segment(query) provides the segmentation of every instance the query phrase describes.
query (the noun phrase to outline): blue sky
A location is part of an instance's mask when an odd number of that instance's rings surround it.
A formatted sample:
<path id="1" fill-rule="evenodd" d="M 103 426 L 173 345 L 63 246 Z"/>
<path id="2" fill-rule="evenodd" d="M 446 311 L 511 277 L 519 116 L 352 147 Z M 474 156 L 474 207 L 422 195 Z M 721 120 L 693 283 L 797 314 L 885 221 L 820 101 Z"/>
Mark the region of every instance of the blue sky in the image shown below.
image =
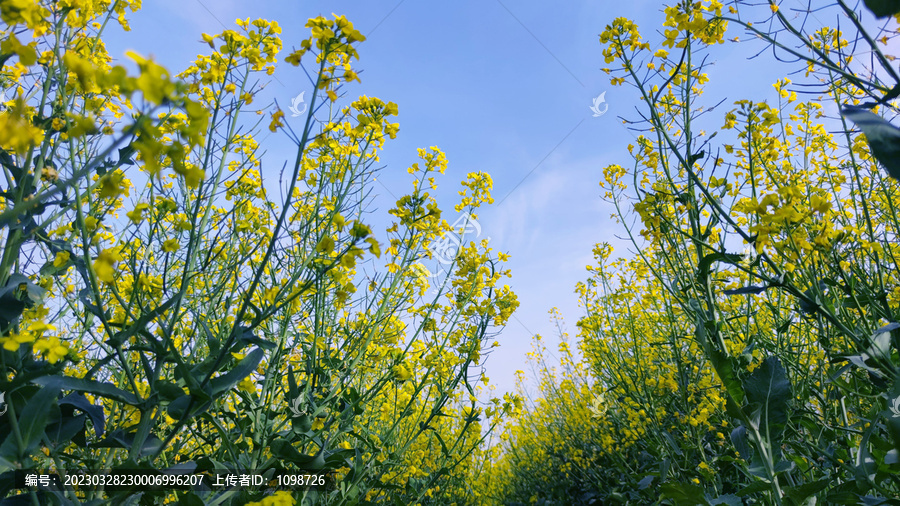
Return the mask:
<path id="1" fill-rule="evenodd" d="M 345 14 L 368 39 L 360 47 L 360 82 L 346 88 L 347 100 L 363 94 L 399 104 L 400 135 L 385 146 L 375 206 L 383 213 L 412 186 L 405 169 L 416 160 L 416 148 L 438 146 L 448 155 L 449 168 L 439 183 L 438 201 L 452 224 L 459 183 L 469 171 L 487 171 L 493 176 L 495 204 L 480 211 L 481 237 L 490 237 L 492 248 L 511 254 L 512 288 L 519 295 L 520 308 L 498 338 L 501 344 L 487 360 L 487 374 L 500 392 L 515 388 L 514 370 L 525 369 L 532 334 L 541 334 L 551 346 L 558 334 L 548 312 L 558 306 L 572 339 L 577 332 L 575 323 L 582 314 L 573 288 L 586 277 L 585 266 L 592 263 L 592 246 L 601 241 L 613 243 L 619 255 L 627 255 L 629 245 L 615 238 L 623 232 L 610 218 L 613 208 L 601 200 L 599 182 L 606 164 L 630 162 L 626 147 L 635 137 L 617 117 L 636 118 L 637 95 L 631 88 L 610 86 L 597 36 L 615 16 L 633 18 L 649 38 L 663 22 L 662 3 L 642 0 L 627 2 L 572 1 L 553 3 L 533 1 L 463 0 L 455 2 L 391 1 L 292 2 L 285 0 L 151 0 L 131 20 L 132 32 L 113 30 L 105 37 L 110 54 L 123 60 L 126 49 L 152 55 L 174 73 L 186 68 L 197 54 L 209 52 L 199 35 L 234 27 L 235 18 L 274 18 L 281 26 L 286 50 L 308 36 L 305 19 L 319 15 Z M 741 98 L 775 99 L 772 82 L 793 69 L 746 59 L 758 46 L 729 43 L 716 48 L 707 94 L 710 104 L 728 99 L 712 118 L 716 128 L 732 102 Z M 282 63 L 266 91 L 286 110 L 294 96 L 312 89 L 301 70 Z M 288 140 L 279 134 L 263 138 L 265 174 L 275 177 L 284 160 L 293 160 Z M 605 91 L 609 110 L 602 117 L 591 116 L 592 99 Z"/>

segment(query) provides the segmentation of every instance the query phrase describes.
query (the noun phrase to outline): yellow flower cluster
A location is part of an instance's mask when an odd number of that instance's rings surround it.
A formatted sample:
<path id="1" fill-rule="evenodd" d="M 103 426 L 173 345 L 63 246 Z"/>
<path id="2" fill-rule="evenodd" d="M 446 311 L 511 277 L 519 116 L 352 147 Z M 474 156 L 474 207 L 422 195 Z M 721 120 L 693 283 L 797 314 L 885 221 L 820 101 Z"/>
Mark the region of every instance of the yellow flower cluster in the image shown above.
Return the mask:
<path id="1" fill-rule="evenodd" d="M 664 10 L 666 17 L 663 26 L 667 28 L 664 33 L 665 37 L 663 45 L 669 48 L 675 47 L 682 48 L 686 43 L 686 39 L 679 40 L 679 37 L 686 36 L 700 41 L 705 44 L 710 45 L 723 43 L 724 34 L 727 29 L 727 22 L 721 19 L 723 4 L 718 0 L 683 0 L 672 6 L 667 6 Z"/>

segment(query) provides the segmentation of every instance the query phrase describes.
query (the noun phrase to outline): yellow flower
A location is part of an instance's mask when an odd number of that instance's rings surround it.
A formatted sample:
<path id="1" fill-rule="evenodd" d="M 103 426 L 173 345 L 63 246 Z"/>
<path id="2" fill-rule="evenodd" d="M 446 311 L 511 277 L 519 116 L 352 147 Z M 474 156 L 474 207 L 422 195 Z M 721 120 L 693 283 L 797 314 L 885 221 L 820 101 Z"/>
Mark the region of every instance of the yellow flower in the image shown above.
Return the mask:
<path id="1" fill-rule="evenodd" d="M 122 259 L 118 252 L 111 249 L 105 249 L 99 254 L 92 264 L 95 273 L 98 279 L 106 283 L 113 283 L 115 279 L 115 272 L 116 274 L 115 264 Z"/>
<path id="2" fill-rule="evenodd" d="M 392 370 L 395 378 L 400 381 L 405 381 L 411 379 L 412 375 L 408 368 L 404 364 L 400 364 L 393 367 Z"/>
<path id="3" fill-rule="evenodd" d="M 39 340 L 33 345 L 34 352 L 43 353 L 50 363 L 55 363 L 67 355 L 69 343 L 61 342 L 56 336 L 50 336 Z"/>
<path id="4" fill-rule="evenodd" d="M 284 112 L 279 109 L 279 110 L 272 114 L 272 118 L 271 122 L 269 126 L 270 131 L 276 132 L 277 128 L 285 126 L 281 120 L 282 120 L 284 116 Z"/>
<path id="5" fill-rule="evenodd" d="M 125 175 L 120 169 L 113 172 L 105 174 L 100 180 L 100 198 L 113 198 L 123 194 L 128 195 L 128 190 L 130 183 L 125 177 Z"/>
<path id="6" fill-rule="evenodd" d="M 8 336 L 0 337 L 0 340 L 3 344 L 3 348 L 9 351 L 17 351 L 21 344 L 30 343 L 34 340 L 29 333 L 21 334 L 13 332 Z"/>
<path id="7" fill-rule="evenodd" d="M 136 88 L 142 92 L 145 99 L 159 106 L 166 99 L 172 95 L 175 90 L 175 85 L 169 78 L 168 70 L 151 60 L 145 58 L 132 51 L 127 51 L 126 55 L 133 59 L 137 63 L 141 73 L 134 81 Z"/>
<path id="8" fill-rule="evenodd" d="M 272 495 L 263 499 L 262 501 L 247 503 L 247 506 L 293 506 L 297 503 L 289 491 L 277 491 Z"/>
<path id="9" fill-rule="evenodd" d="M 23 154 L 33 146 L 43 142 L 44 136 L 44 131 L 35 126 L 31 123 L 30 118 L 26 118 L 21 111 L 11 110 L 0 112 L 0 147 L 16 153 Z"/>
<path id="10" fill-rule="evenodd" d="M 61 251 L 56 253 L 53 263 L 53 266 L 59 268 L 66 264 L 70 258 L 70 253 L 67 251 Z"/>
<path id="11" fill-rule="evenodd" d="M 202 41 L 208 44 L 211 49 L 215 49 L 215 44 L 214 46 L 213 41 L 218 37 L 203 33 L 202 34 Z"/>
<path id="12" fill-rule="evenodd" d="M 143 215 L 143 211 L 149 208 L 149 204 L 143 202 L 138 204 L 137 204 L 134 210 L 125 214 L 130 219 L 133 224 L 137 225 L 141 223 L 144 219 Z"/>
<path id="13" fill-rule="evenodd" d="M 250 375 L 245 378 L 240 382 L 239 382 L 237 386 L 239 390 L 249 393 L 256 393 L 256 383 Z"/>
<path id="14" fill-rule="evenodd" d="M 179 248 L 179 244 L 178 239 L 172 238 L 165 241 L 162 246 L 162 250 L 167 253 L 171 253 L 177 251 Z"/>

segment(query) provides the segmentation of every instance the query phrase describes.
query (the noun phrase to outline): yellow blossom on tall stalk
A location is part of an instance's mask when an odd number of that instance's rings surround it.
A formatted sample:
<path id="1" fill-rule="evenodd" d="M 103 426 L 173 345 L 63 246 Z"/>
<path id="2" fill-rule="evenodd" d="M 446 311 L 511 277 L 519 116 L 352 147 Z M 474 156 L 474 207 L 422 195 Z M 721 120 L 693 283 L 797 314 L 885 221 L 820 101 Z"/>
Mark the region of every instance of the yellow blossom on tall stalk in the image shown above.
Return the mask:
<path id="1" fill-rule="evenodd" d="M 493 328 L 505 326 L 519 302 L 503 282 L 505 255 L 493 252 L 486 241 L 468 243 L 435 296 L 426 294 L 432 283 L 421 269 L 430 243 L 452 232 L 431 192 L 449 162 L 439 149 L 420 150 L 410 194 L 398 199 L 392 226 L 377 231 L 369 223 L 370 191 L 380 150 L 399 130 L 397 104 L 365 95 L 342 101 L 360 82 L 357 47 L 365 38 L 343 15 L 308 20 L 309 37 L 285 56 L 277 21 L 238 18 L 233 29 L 197 37 L 204 52 L 184 72 L 173 73 L 148 57 L 128 52 L 137 72 L 115 65 L 102 40 L 104 21 L 115 18 L 127 29 L 126 12 L 139 9 L 140 1 L 64 1 L 2 0 L 0 50 L 6 56 L 2 75 L 13 82 L 1 117 L 0 156 L 8 187 L 0 212 L 0 336 L 4 390 L 11 400 L 0 462 L 22 469 L 51 467 L 61 459 L 90 471 L 123 465 L 154 469 L 214 462 L 239 470 L 291 469 L 317 471 L 343 486 L 325 489 L 313 500 L 323 504 L 359 503 L 365 498 L 411 504 L 471 496 L 468 480 L 478 463 L 480 443 L 516 405 L 510 398 L 482 405 L 476 394 L 489 380 L 469 374 L 482 366 Z M 273 107 L 269 124 L 257 124 L 248 108 L 281 59 L 315 76 L 309 111 L 296 138 L 294 120 Z M 233 504 L 292 504 L 300 498 L 283 491 L 267 497 L 262 489 L 214 500 L 213 492 L 145 491 L 144 500 L 170 502 L 224 500 Z M 268 178 L 257 137 L 266 127 L 296 144 L 284 179 Z M 490 201 L 491 176 L 476 172 L 464 181 L 459 207 L 467 212 Z M 132 491 L 70 491 L 79 501 L 129 502 Z M 323 99 L 336 104 L 325 117 L 312 115 Z"/>
<path id="2" fill-rule="evenodd" d="M 614 84 L 630 83 L 643 103 L 643 132 L 628 149 L 632 162 L 606 166 L 600 184 L 634 250 L 633 258 L 611 260 L 611 246 L 598 244 L 587 280 L 577 286 L 586 315 L 579 321 L 579 343 L 584 362 L 573 367 L 562 349 L 559 375 L 538 351 L 541 400 L 509 426 L 486 484 L 495 503 L 557 503 L 576 496 L 581 502 L 718 504 L 745 499 L 767 504 L 884 500 L 900 494 L 895 471 L 871 474 L 870 470 L 887 468 L 900 447 L 900 420 L 890 408 L 900 396 L 900 351 L 896 334 L 898 326 L 897 185 L 872 156 L 872 148 L 893 149 L 884 139 L 863 137 L 832 112 L 852 103 L 884 113 L 900 81 L 880 40 L 897 35 L 896 21 L 872 30 L 848 6 L 836 5 L 806 12 L 767 1 L 760 9 L 741 1 L 724 12 L 721 2 L 679 1 L 665 8 L 662 37 L 645 42 L 633 21 L 615 18 L 601 35 L 602 51 Z M 721 98 L 705 98 L 705 83 L 716 78 L 711 63 L 728 27 L 743 29 L 777 54 L 800 63 L 810 81 L 799 83 L 802 73 L 774 82 L 774 94 L 766 101 L 739 100 L 712 120 L 706 117 Z M 833 12 L 853 34 L 818 24 L 823 12 Z M 705 134 L 711 120 L 721 128 L 712 135 Z M 576 382 L 569 375 L 581 369 L 585 378 Z M 758 63 L 752 59 L 743 66 L 750 73 Z"/>

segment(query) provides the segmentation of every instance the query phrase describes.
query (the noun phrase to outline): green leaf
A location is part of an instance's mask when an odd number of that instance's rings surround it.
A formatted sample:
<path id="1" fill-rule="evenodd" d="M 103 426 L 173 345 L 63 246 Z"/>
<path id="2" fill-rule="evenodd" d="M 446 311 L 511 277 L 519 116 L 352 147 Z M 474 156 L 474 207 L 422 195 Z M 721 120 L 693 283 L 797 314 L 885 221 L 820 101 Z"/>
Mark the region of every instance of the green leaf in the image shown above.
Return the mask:
<path id="1" fill-rule="evenodd" d="M 748 462 L 751 460 L 753 455 L 750 449 L 746 428 L 742 425 L 737 427 L 731 432 L 730 437 L 733 445 L 739 454 L 741 458 Z"/>
<path id="2" fill-rule="evenodd" d="M 46 290 L 36 285 L 27 277 L 21 274 L 15 273 L 9 276 L 7 283 L 0 291 L 0 300 L 12 297 L 16 300 L 23 301 L 30 305 L 41 302 L 44 294 Z"/>
<path id="3" fill-rule="evenodd" d="M 21 460 L 28 456 L 38 445 L 44 432 L 51 410 L 55 406 L 59 393 L 59 388 L 49 386 L 38 390 L 28 401 L 18 416 L 20 434 L 24 447 L 20 449 L 14 437 L 10 434 L 0 447 L 0 458 L 8 460 Z"/>
<path id="4" fill-rule="evenodd" d="M 718 252 L 714 253 L 708 254 L 701 258 L 698 264 L 696 277 L 701 286 L 705 286 L 708 280 L 710 271 L 713 264 L 719 262 L 724 262 L 733 265 L 738 264 L 742 259 L 742 255 L 736 254 Z"/>
<path id="5" fill-rule="evenodd" d="M 324 468 L 325 464 L 324 454 L 321 452 L 314 456 L 310 456 L 304 455 L 294 448 L 290 441 L 280 438 L 276 438 L 270 445 L 273 455 L 283 458 L 292 462 L 304 470 L 319 470 Z"/>
<path id="6" fill-rule="evenodd" d="M 288 364 L 287 378 L 289 387 L 288 394 L 289 400 L 293 401 L 295 399 L 300 395 L 292 367 Z"/>
<path id="7" fill-rule="evenodd" d="M 699 152 L 688 156 L 687 162 L 687 166 L 690 168 L 691 167 L 699 160 L 703 159 L 705 156 L 705 151 L 702 150 Z"/>
<path id="8" fill-rule="evenodd" d="M 0 289 L 0 331 L 4 330 L 11 324 L 17 320 L 24 310 L 24 309 L 42 301 L 45 290 L 32 283 L 30 279 L 21 274 L 13 273 L 9 277 L 5 286 Z"/>
<path id="9" fill-rule="evenodd" d="M 211 396 L 215 397 L 231 389 L 241 381 L 255 371 L 264 356 L 263 350 L 259 348 L 255 348 L 242 359 L 234 368 L 223 375 L 210 380 Z"/>
<path id="10" fill-rule="evenodd" d="M 117 430 L 112 432 L 104 439 L 90 445 L 95 448 L 131 448 L 134 442 L 135 432 L 126 432 L 122 430 Z M 162 440 L 150 433 L 145 440 L 140 451 L 140 455 L 149 455 L 157 452 L 162 444 Z"/>
<path id="11" fill-rule="evenodd" d="M 294 433 L 303 434 L 311 430 L 312 424 L 312 418 L 308 415 L 305 414 L 298 417 L 294 416 L 291 417 L 292 429 Z"/>
<path id="12" fill-rule="evenodd" d="M 728 356 L 717 348 L 713 346 L 708 346 L 708 356 L 720 380 L 725 387 L 730 397 L 727 401 L 733 401 L 734 405 L 739 406 L 743 403 L 746 394 L 737 374 L 738 367 L 736 359 Z"/>
<path id="13" fill-rule="evenodd" d="M 748 415 L 750 422 L 760 430 L 762 436 L 768 440 L 772 448 L 780 447 L 780 439 L 788 419 L 789 404 L 792 398 L 791 385 L 784 368 L 777 357 L 770 356 L 744 380 L 744 389 L 746 393 L 749 411 Z"/>
<path id="14" fill-rule="evenodd" d="M 828 487 L 831 482 L 828 478 L 821 480 L 792 487 L 786 487 L 784 490 L 784 497 L 791 503 L 797 506 L 803 505 L 807 499 L 824 490 Z"/>
<path id="15" fill-rule="evenodd" d="M 672 501 L 676 506 L 711 506 L 704 494 L 703 489 L 699 486 L 691 484 L 673 483 L 669 482 L 661 485 L 660 490 L 663 497 Z"/>
<path id="16" fill-rule="evenodd" d="M 741 288 L 725 290 L 722 292 L 726 295 L 740 295 L 749 294 L 756 295 L 765 291 L 769 287 L 767 286 L 748 285 L 750 286 L 741 287 Z"/>
<path id="17" fill-rule="evenodd" d="M 71 390 L 80 392 L 84 392 L 118 401 L 123 403 L 136 406 L 143 402 L 133 394 L 129 392 L 122 390 L 110 383 L 105 383 L 92 380 L 87 380 L 63 376 L 45 376 L 32 380 L 32 383 L 61 390 Z"/>
<path id="18" fill-rule="evenodd" d="M 0 472 L 5 473 L 12 470 L 16 468 L 14 463 L 0 456 Z M 3 494 L 3 490 L 0 488 L 0 494 Z"/>
<path id="19" fill-rule="evenodd" d="M 84 445 L 84 436 L 85 422 L 87 417 L 83 414 L 74 415 L 74 413 L 66 415 L 47 425 L 45 432 L 48 438 L 52 443 L 65 445 L 73 441 L 80 446 Z"/>
<path id="20" fill-rule="evenodd" d="M 848 491 L 839 491 L 829 494 L 826 498 L 826 504 L 853 505 L 858 505 L 860 502 L 860 498 L 858 494 Z"/>
<path id="21" fill-rule="evenodd" d="M 726 388 L 728 395 L 726 399 L 726 409 L 731 414 L 740 416 L 736 409 L 743 404 L 745 394 L 741 383 L 737 375 L 737 360 L 729 356 L 717 347 L 708 336 L 709 331 L 698 304 L 696 301 L 696 322 L 695 337 L 698 343 L 703 347 L 704 351 L 722 383 Z M 711 331 L 717 332 L 714 326 Z"/>
<path id="22" fill-rule="evenodd" d="M 684 455 L 678 444 L 668 431 L 662 431 L 662 434 L 667 442 L 675 453 L 675 454 L 679 456 Z"/>
<path id="23" fill-rule="evenodd" d="M 133 165 L 134 161 L 130 158 L 136 153 L 136 150 L 130 142 L 129 144 L 122 148 L 118 149 L 118 160 L 115 166 L 118 167 L 122 165 Z"/>
<path id="24" fill-rule="evenodd" d="M 237 338 L 237 343 L 232 348 L 231 352 L 238 352 L 249 345 L 256 345 L 263 349 L 270 350 L 274 349 L 277 345 L 274 343 L 263 339 L 254 335 L 251 328 L 246 326 L 241 325 L 235 329 L 235 335 Z"/>
<path id="25" fill-rule="evenodd" d="M 740 497 L 744 497 L 758 492 L 769 491 L 771 490 L 771 486 L 768 482 L 758 481 L 747 486 L 742 489 L 736 494 Z"/>
<path id="26" fill-rule="evenodd" d="M 900 13 L 900 0 L 864 0 L 865 6 L 874 13 L 878 18 L 882 18 L 894 15 L 895 14 Z"/>
<path id="27" fill-rule="evenodd" d="M 893 412 L 889 410 L 885 410 L 886 424 L 889 435 L 890 434 L 894 444 L 894 448 L 900 453 L 900 417 L 894 416 Z M 900 376 L 897 376 L 892 389 L 888 396 L 889 407 L 894 407 L 898 404 L 900 404 Z"/>
<path id="28" fill-rule="evenodd" d="M 719 505 L 736 506 L 743 506 L 743 502 L 740 497 L 732 494 L 725 494 L 713 499 L 709 500 L 709 503 L 713 506 Z"/>
<path id="29" fill-rule="evenodd" d="M 178 504 L 182 504 L 184 506 L 204 506 L 205 502 L 196 494 L 192 492 L 189 492 L 185 494 L 178 497 Z"/>
<path id="30" fill-rule="evenodd" d="M 160 395 L 160 398 L 166 401 L 172 401 L 184 395 L 185 393 L 183 389 L 176 384 L 169 381 L 162 380 L 156 383 L 156 388 Z"/>
<path id="31" fill-rule="evenodd" d="M 98 435 L 102 435 L 105 430 L 105 418 L 103 406 L 91 404 L 83 394 L 77 393 L 71 393 L 58 401 L 59 406 L 64 406 L 68 405 L 80 410 L 88 416 L 91 420 L 95 431 Z"/>
<path id="32" fill-rule="evenodd" d="M 193 395 L 187 394 L 183 394 L 182 396 L 170 402 L 166 408 L 169 416 L 177 420 L 182 420 L 186 421 L 196 416 L 200 413 L 207 411 L 211 405 L 210 400 L 199 399 L 195 398 L 190 413 L 185 414 Z"/>

